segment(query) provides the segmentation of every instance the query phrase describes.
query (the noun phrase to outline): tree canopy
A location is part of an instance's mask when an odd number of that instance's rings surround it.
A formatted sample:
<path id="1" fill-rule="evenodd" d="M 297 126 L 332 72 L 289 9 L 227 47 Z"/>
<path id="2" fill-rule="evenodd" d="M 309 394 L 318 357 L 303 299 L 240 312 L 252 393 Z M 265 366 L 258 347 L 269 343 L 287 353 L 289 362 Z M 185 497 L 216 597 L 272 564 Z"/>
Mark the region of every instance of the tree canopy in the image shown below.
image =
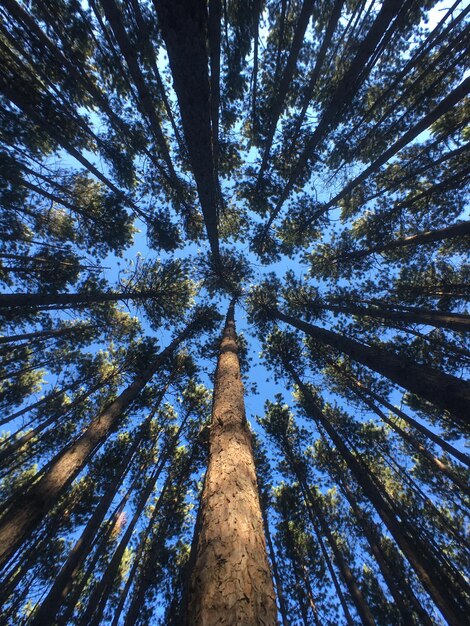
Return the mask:
<path id="1" fill-rule="evenodd" d="M 470 218 L 468 207 L 470 160 L 469 4 L 461 0 L 81 0 L 1 0 L 0 21 L 0 425 L 0 599 L 2 624 L 27 626 L 185 624 L 188 603 L 202 614 L 192 580 L 194 541 L 205 514 L 197 515 L 207 466 L 225 404 L 217 394 L 229 378 L 221 376 L 223 354 L 238 353 L 252 438 L 240 458 L 253 446 L 257 477 L 233 479 L 245 496 L 258 488 L 267 559 L 263 581 L 272 573 L 279 624 L 288 625 L 462 626 L 470 613 L 468 520 L 470 463 L 464 441 L 469 432 Z M 232 404 L 244 405 L 237 360 L 231 373 Z M 223 448 L 247 437 L 222 430 Z M 240 507 L 235 493 L 226 495 L 229 507 Z M 205 480 L 220 490 L 216 470 Z M 273 598 L 268 581 L 257 595 Z"/>

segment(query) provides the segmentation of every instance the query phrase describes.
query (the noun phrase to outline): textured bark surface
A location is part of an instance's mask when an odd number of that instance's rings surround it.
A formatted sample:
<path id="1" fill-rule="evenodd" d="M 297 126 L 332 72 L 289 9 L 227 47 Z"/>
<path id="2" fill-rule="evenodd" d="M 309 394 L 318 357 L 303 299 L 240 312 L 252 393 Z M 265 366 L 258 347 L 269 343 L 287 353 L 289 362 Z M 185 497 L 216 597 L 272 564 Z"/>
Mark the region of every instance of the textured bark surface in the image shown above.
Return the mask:
<path id="1" fill-rule="evenodd" d="M 226 325 L 221 343 L 215 382 L 213 410 L 209 441 L 210 445 L 209 462 L 200 507 L 193 568 L 188 593 L 187 624 L 193 626 L 231 625 L 250 626 L 260 625 L 269 626 L 277 624 L 277 612 L 273 585 L 267 556 L 250 434 L 245 415 L 243 389 L 240 373 L 232 304 L 229 309 Z"/>

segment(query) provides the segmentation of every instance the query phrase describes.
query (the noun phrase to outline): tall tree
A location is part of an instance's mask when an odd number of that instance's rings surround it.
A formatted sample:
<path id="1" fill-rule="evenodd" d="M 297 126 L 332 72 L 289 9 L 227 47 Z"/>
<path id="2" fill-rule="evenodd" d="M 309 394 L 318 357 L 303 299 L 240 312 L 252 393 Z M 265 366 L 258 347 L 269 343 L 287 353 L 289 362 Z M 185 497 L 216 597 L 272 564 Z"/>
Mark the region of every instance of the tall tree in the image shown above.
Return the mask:
<path id="1" fill-rule="evenodd" d="M 235 301 L 231 301 L 220 346 L 215 381 L 212 418 L 209 430 L 209 461 L 200 503 L 194 546 L 193 563 L 188 593 L 187 624 L 216 624 L 222 617 L 230 622 L 249 624 L 258 623 L 277 624 L 277 612 L 274 591 L 266 549 L 250 432 L 246 420 L 234 318 Z"/>

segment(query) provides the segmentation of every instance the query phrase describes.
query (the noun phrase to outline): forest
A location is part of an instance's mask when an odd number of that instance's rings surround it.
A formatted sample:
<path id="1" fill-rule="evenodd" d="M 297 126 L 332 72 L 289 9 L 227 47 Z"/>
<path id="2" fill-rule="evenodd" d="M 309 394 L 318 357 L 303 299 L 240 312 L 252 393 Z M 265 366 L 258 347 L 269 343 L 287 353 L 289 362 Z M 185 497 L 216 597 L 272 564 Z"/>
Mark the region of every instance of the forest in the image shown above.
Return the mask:
<path id="1" fill-rule="evenodd" d="M 470 149 L 470 3 L 457 0 L 0 0 L 0 626 L 464 626 L 470 623 L 469 456 L 465 441 L 470 429 L 470 264 Z"/>

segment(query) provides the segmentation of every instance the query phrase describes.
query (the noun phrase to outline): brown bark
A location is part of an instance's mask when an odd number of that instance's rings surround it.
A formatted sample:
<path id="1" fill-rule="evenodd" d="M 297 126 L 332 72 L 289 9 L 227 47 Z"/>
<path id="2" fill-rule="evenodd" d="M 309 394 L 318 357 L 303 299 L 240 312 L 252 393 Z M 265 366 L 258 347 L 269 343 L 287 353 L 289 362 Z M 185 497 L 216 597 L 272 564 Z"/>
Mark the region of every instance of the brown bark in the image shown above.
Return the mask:
<path id="1" fill-rule="evenodd" d="M 171 0 L 153 0 L 167 51 L 172 74 L 174 87 L 178 100 L 184 133 L 188 149 L 190 162 L 195 179 L 208 238 L 215 265 L 221 266 L 219 246 L 217 215 L 217 187 L 214 175 L 214 163 L 212 145 L 210 90 L 208 70 L 208 53 L 206 45 L 208 17 L 206 3 L 199 0 L 186 0 L 178 2 Z"/>
<path id="2" fill-rule="evenodd" d="M 91 423 L 82 435 L 73 443 L 57 455 L 41 478 L 25 493 L 16 498 L 0 523 L 0 565 L 4 563 L 17 549 L 33 530 L 38 526 L 62 493 L 80 472 L 93 454 L 104 441 L 113 428 L 117 427 L 124 413 L 164 362 L 173 352 L 177 345 L 187 337 L 190 332 L 190 324 L 168 347 L 161 352 L 150 367 L 139 376 L 110 404 Z"/>
<path id="3" fill-rule="evenodd" d="M 115 476 L 107 488 L 93 514 L 90 518 L 81 535 L 72 549 L 60 571 L 56 577 L 52 586 L 33 619 L 32 626 L 48 626 L 54 619 L 64 599 L 71 588 L 74 578 L 89 552 L 101 524 L 130 466 L 139 445 L 146 433 L 146 429 L 149 423 L 154 416 L 168 388 L 169 382 L 161 392 L 152 410 L 140 427 L 131 446 L 120 464 Z"/>
<path id="4" fill-rule="evenodd" d="M 201 500 L 198 524 L 199 531 L 194 543 L 193 566 L 189 585 L 186 623 L 191 626 L 209 626 L 223 623 L 244 626 L 264 625 L 273 626 L 278 623 L 274 591 L 266 550 L 250 431 L 246 420 L 234 320 L 234 301 L 229 308 L 220 348 L 215 379 L 213 407 L 209 438 L 209 462 Z"/>
<path id="5" fill-rule="evenodd" d="M 286 363 L 286 368 L 301 391 L 312 418 L 322 426 L 347 464 L 357 482 L 376 509 L 378 514 L 418 576 L 421 582 L 447 621 L 452 626 L 461 626 L 461 615 L 466 613 L 470 607 L 468 600 L 465 595 L 462 579 L 454 577 L 454 572 L 450 573 L 448 569 L 430 545 L 421 539 L 414 530 L 405 516 L 401 514 L 399 519 L 391 503 L 379 490 L 375 482 L 359 458 L 353 454 L 336 429 L 324 415 L 311 392 L 301 381 L 298 374 L 290 364 Z"/>
<path id="6" fill-rule="evenodd" d="M 368 346 L 342 335 L 305 322 L 299 319 L 276 310 L 273 312 L 276 318 L 291 325 L 323 343 L 329 345 L 388 378 L 393 382 L 436 405 L 440 408 L 449 411 L 460 425 L 467 431 L 469 425 L 468 407 L 470 404 L 470 383 L 425 365 L 417 364 L 410 359 L 398 356 L 388 350 L 374 346 Z"/>

